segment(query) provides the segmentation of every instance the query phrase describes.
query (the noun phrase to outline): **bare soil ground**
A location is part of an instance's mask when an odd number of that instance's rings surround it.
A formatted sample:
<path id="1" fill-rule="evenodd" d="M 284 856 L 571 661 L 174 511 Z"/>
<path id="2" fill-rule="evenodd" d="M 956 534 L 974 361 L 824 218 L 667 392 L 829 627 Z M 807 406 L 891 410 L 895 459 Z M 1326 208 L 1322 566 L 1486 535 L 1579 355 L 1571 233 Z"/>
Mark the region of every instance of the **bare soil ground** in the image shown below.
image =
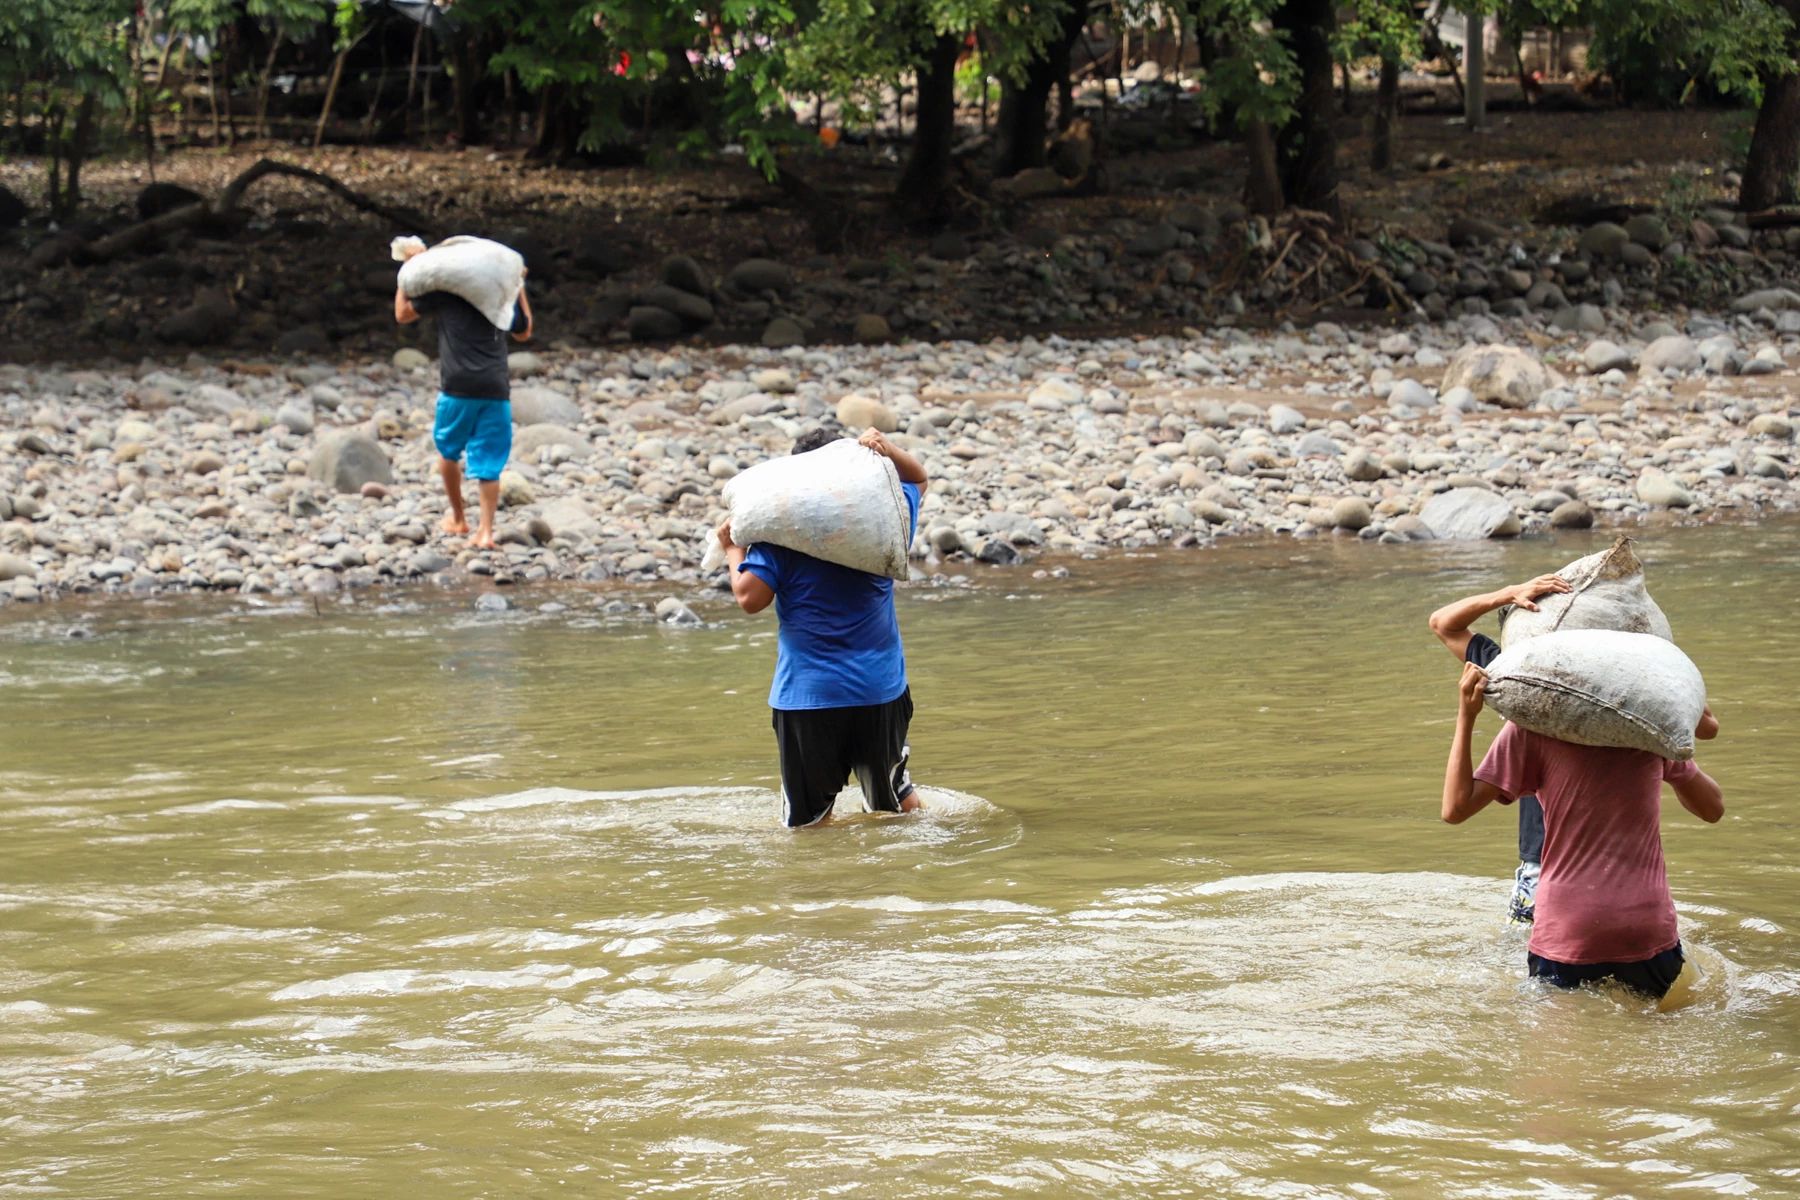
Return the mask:
<path id="1" fill-rule="evenodd" d="M 662 169 L 552 167 L 488 149 L 300 149 L 283 145 L 242 145 L 234 150 L 187 150 L 158 160 L 156 178 L 212 195 L 259 157 L 271 156 L 326 172 L 374 198 L 427 212 L 448 232 L 464 229 L 529 240 L 547 264 L 533 273 L 547 330 L 576 344 L 615 337 L 613 325 L 591 309 L 595 287 L 606 277 L 650 273 L 665 255 L 685 252 L 719 268 L 754 254 L 780 258 L 820 277 L 838 274 L 850 256 L 908 259 L 922 253 L 931 231 L 904 229 L 882 206 L 897 171 L 886 149 L 845 147 L 807 159 L 803 167 L 839 202 L 855 202 L 869 213 L 846 257 L 813 255 L 804 219 L 740 159 Z M 95 363 L 183 353 L 153 336 L 156 318 L 208 288 L 224 290 L 245 319 L 229 341 L 205 352 L 242 358 L 269 354 L 281 332 L 302 321 L 324 326 L 330 353 L 382 352 L 409 338 L 393 329 L 385 311 L 392 275 L 385 242 L 397 230 L 304 183 L 272 177 L 250 192 L 253 225 L 227 240 L 182 236 L 156 253 L 102 265 L 61 267 L 27 278 L 23 257 L 48 231 L 38 222 L 0 239 L 0 359 Z M 1726 112 L 1496 111 L 1488 130 L 1473 135 L 1444 115 L 1413 115 L 1403 122 L 1395 170 L 1370 172 L 1365 121 L 1346 117 L 1340 129 L 1344 195 L 1357 230 L 1385 227 L 1412 237 L 1442 238 L 1449 219 L 1464 213 L 1521 224 L 1549 200 L 1585 193 L 1615 201 L 1691 206 L 1732 200 L 1725 169 L 1748 116 Z M 1228 202 L 1242 193 L 1242 151 L 1235 144 L 1202 144 L 1108 155 L 1105 192 L 1032 204 L 1022 219 L 1057 233 L 1086 231 L 1120 219 L 1151 219 L 1181 201 Z M 91 163 L 83 177 L 89 208 L 83 220 L 112 228 L 131 222 L 135 195 L 150 178 L 141 160 Z M 0 164 L 0 181 L 25 198 L 42 195 L 41 163 L 22 160 Z M 1441 169 L 1421 170 L 1410 164 L 1435 153 L 1448 160 Z M 981 333 L 1007 335 L 1023 331 L 998 325 Z"/>

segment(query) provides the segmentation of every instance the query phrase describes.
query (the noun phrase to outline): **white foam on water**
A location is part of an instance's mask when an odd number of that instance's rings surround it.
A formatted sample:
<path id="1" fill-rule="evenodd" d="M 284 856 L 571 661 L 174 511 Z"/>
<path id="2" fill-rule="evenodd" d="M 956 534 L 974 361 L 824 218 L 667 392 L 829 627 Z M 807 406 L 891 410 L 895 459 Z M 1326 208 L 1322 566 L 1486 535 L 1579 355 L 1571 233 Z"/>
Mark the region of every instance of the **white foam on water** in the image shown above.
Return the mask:
<path id="1" fill-rule="evenodd" d="M 289 807 L 285 803 L 237 798 L 229 798 L 177 806 L 159 810 L 159 815 L 211 815 L 221 813 L 251 811 L 283 811 Z"/>

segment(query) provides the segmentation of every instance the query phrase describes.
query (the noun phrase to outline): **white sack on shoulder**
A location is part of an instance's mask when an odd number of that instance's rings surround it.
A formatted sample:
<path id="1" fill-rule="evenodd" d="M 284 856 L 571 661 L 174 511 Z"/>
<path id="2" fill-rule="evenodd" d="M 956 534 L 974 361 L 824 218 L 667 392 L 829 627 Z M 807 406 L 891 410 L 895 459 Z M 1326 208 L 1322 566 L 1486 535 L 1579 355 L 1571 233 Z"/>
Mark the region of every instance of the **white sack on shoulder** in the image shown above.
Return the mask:
<path id="1" fill-rule="evenodd" d="M 726 483 L 722 496 L 730 512 L 732 538 L 738 545 L 769 543 L 869 573 L 904 581 L 909 573 L 907 553 L 912 534 L 906 498 L 893 464 L 885 457 L 846 438 L 807 453 L 770 460 L 743 471 Z"/>
<path id="2" fill-rule="evenodd" d="M 1487 667 L 1486 702 L 1503 717 L 1540 734 L 1577 744 L 1646 750 L 1667 759 L 1686 760 L 1694 756 L 1694 730 L 1705 709 L 1705 685 L 1697 666 L 1672 642 L 1651 634 L 1601 630 L 1565 630 L 1534 637 L 1506 650 Z"/>
<path id="3" fill-rule="evenodd" d="M 471 236 L 454 236 L 408 258 L 398 272 L 399 288 L 411 299 L 433 292 L 447 292 L 466 300 L 499 329 L 510 330 L 515 316 L 515 305 L 524 280 L 525 262 L 518 252 L 498 242 Z M 392 253 L 400 253 L 401 238 L 394 241 Z"/>
<path id="4" fill-rule="evenodd" d="M 1538 612 L 1510 606 L 1500 613 L 1502 646 L 1508 649 L 1530 638 L 1559 630 L 1604 629 L 1650 634 L 1672 641 L 1669 621 L 1647 592 L 1642 565 L 1634 552 L 1630 537 L 1620 536 L 1608 550 L 1577 559 L 1557 572 L 1573 589 L 1568 593 L 1555 593 L 1538 598 Z"/>

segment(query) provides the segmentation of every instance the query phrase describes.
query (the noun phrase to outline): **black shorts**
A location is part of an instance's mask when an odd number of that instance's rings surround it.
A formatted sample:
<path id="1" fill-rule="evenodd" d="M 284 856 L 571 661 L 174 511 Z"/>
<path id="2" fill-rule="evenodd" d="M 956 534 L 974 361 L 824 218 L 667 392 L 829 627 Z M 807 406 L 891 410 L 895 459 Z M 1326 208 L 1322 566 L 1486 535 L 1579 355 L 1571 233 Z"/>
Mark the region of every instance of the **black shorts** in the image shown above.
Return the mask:
<path id="1" fill-rule="evenodd" d="M 1641 994 L 1659 1000 L 1668 992 L 1679 975 L 1685 959 L 1678 942 L 1677 945 L 1648 959 L 1627 963 L 1565 964 L 1527 953 L 1529 974 L 1562 988 L 1573 988 L 1585 983 L 1612 979 Z"/>
<path id="2" fill-rule="evenodd" d="M 779 748 L 784 824 L 791 828 L 814 824 L 829 814 L 837 795 L 854 772 L 870 811 L 899 812 L 901 803 L 914 789 L 907 772 L 907 735 L 913 707 L 909 689 L 892 701 L 877 705 L 801 710 L 772 710 L 772 722 Z"/>

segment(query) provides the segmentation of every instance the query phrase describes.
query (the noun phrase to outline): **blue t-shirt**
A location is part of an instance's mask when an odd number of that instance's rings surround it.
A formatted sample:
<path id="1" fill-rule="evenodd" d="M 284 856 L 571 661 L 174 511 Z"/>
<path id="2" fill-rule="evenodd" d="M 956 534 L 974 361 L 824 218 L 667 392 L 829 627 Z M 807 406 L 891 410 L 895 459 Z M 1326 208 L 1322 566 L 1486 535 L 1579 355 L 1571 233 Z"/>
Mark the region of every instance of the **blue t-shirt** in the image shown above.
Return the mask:
<path id="1" fill-rule="evenodd" d="M 802 710 L 883 704 L 898 698 L 908 686 L 891 579 L 824 561 L 803 553 L 760 542 L 749 547 L 740 569 L 751 572 L 773 591 L 779 625 L 777 662 L 768 702 L 776 710 Z M 919 485 L 901 482 L 908 507 L 908 536 L 916 526 L 920 502 Z"/>

